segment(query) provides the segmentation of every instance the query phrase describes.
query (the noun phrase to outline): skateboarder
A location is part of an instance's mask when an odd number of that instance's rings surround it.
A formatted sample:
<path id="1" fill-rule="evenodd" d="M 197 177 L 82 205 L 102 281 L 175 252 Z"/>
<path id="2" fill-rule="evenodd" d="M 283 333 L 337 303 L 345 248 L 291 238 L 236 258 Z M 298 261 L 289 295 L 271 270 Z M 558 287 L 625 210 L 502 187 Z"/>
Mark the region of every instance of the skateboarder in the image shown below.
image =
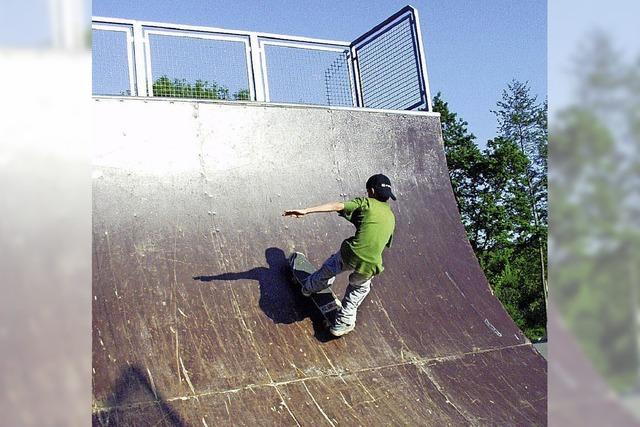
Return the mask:
<path id="1" fill-rule="evenodd" d="M 329 329 L 334 336 L 341 336 L 353 330 L 355 326 L 357 310 L 369 292 L 372 278 L 383 271 L 382 258 L 383 250 L 391 245 L 395 224 L 395 217 L 388 202 L 389 198 L 396 200 L 392 192 L 390 179 L 381 173 L 370 177 L 366 183 L 367 197 L 354 199 L 344 202 L 334 202 L 304 209 L 286 210 L 282 216 L 300 217 L 311 213 L 336 212 L 356 226 L 355 235 L 343 241 L 340 250 L 328 258 L 320 268 L 307 279 L 303 286 L 303 294 L 308 296 L 332 285 L 337 274 L 346 271 L 351 271 L 348 286 L 335 322 Z"/>

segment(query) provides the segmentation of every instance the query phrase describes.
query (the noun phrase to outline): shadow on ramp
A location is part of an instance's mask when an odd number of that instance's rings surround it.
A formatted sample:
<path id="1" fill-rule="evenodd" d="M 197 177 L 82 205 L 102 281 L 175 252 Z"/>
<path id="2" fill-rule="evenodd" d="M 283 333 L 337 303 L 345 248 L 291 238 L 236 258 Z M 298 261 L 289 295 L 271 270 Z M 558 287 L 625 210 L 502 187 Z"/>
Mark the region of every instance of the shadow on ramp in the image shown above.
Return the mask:
<path id="1" fill-rule="evenodd" d="M 167 403 L 165 399 L 155 388 L 141 368 L 137 366 L 129 366 L 123 371 L 113 389 L 110 397 L 105 405 L 106 411 L 94 412 L 92 422 L 93 426 L 123 425 L 129 423 L 131 414 L 125 414 L 121 420 L 121 410 L 126 412 L 126 408 L 140 405 L 145 423 L 152 423 L 153 419 L 161 425 L 175 427 L 185 427 L 186 425 L 172 407 Z"/>
<path id="2" fill-rule="evenodd" d="M 271 247 L 265 250 L 265 256 L 268 267 L 256 267 L 243 272 L 230 272 L 213 275 L 193 276 L 194 280 L 204 282 L 248 280 L 257 281 L 260 289 L 259 308 L 276 324 L 291 324 L 309 318 L 312 322 L 314 330 L 314 337 L 321 342 L 326 342 L 336 339 L 327 329 L 324 324 L 325 319 L 310 300 L 301 295 L 296 285 L 293 284 L 290 276 L 287 257 L 281 248 Z"/>

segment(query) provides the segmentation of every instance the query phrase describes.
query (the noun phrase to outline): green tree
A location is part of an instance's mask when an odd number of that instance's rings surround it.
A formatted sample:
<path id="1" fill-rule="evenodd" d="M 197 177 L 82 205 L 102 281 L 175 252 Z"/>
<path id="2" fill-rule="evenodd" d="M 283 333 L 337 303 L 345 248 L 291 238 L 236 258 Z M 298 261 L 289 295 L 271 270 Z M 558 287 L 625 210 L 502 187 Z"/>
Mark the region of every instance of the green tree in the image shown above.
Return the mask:
<path id="1" fill-rule="evenodd" d="M 153 95 L 157 97 L 189 98 L 218 100 L 249 100 L 250 97 L 248 89 L 241 89 L 230 96 L 228 88 L 209 81 L 197 80 L 192 84 L 183 79 L 171 79 L 164 75 L 153 82 Z"/>
<path id="2" fill-rule="evenodd" d="M 475 143 L 475 136 L 467 130 L 468 123 L 462 119 L 457 117 L 456 113 L 450 111 L 448 104 L 442 99 L 442 95 L 438 92 L 433 101 L 433 110 L 441 114 L 441 125 L 448 168 L 452 187 L 467 234 L 469 240 L 473 248 L 477 251 L 481 228 L 479 225 L 481 212 L 480 205 L 481 200 L 480 193 L 483 185 L 482 181 L 483 177 L 482 173 L 484 157 L 482 153 Z"/>
<path id="3" fill-rule="evenodd" d="M 234 100 L 250 100 L 250 93 L 248 89 L 243 89 L 234 93 L 232 97 L 233 97 Z"/>
<path id="4" fill-rule="evenodd" d="M 530 162 L 517 143 L 508 138 L 498 137 L 488 142 L 485 152 L 485 203 L 483 209 L 485 217 L 485 241 L 479 252 L 479 260 L 496 294 L 519 327 L 533 340 L 544 336 L 546 329 L 546 310 L 543 289 L 540 285 L 541 266 L 538 261 L 538 241 L 532 213 L 527 173 Z"/>
<path id="5" fill-rule="evenodd" d="M 540 279 L 540 286 L 544 291 L 545 303 L 548 297 L 547 276 L 546 272 L 547 256 L 546 244 L 547 238 L 547 214 L 548 206 L 547 173 L 548 132 L 547 127 L 547 102 L 538 103 L 537 97 L 531 94 L 529 84 L 513 80 L 503 92 L 501 100 L 497 104 L 497 109 L 493 111 L 497 118 L 498 124 L 498 134 L 502 137 L 514 142 L 528 160 L 524 173 L 532 222 L 532 227 L 520 231 L 529 234 L 537 244 Z"/>
<path id="6" fill-rule="evenodd" d="M 441 114 L 442 132 L 452 186 L 470 242 L 493 290 L 517 325 L 532 339 L 542 337 L 545 332 L 546 315 L 543 294 L 539 284 L 539 270 L 537 262 L 536 244 L 527 179 L 529 160 L 515 141 L 506 137 L 498 137 L 488 142 L 487 150 L 481 151 L 475 143 L 475 136 L 468 131 L 467 123 L 450 110 L 439 93 L 434 99 L 434 110 Z"/>

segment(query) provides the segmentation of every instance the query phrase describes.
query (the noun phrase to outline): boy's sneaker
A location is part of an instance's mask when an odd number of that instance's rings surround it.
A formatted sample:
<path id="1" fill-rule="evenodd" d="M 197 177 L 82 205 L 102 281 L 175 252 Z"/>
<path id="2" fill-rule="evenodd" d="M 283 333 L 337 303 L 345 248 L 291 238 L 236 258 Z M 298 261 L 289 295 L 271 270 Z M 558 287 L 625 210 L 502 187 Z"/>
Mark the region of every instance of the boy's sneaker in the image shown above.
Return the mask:
<path id="1" fill-rule="evenodd" d="M 340 322 L 336 322 L 335 324 L 330 327 L 330 333 L 335 336 L 338 337 L 342 336 L 350 332 L 355 328 L 355 324 L 349 325 Z"/>

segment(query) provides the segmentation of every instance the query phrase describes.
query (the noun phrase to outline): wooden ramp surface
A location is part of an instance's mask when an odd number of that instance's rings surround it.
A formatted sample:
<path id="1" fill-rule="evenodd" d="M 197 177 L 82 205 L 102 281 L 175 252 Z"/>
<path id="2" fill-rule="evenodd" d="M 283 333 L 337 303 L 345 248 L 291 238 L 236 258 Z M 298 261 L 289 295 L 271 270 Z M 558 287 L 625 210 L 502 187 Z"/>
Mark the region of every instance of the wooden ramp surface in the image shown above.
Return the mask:
<path id="1" fill-rule="evenodd" d="M 403 425 L 544 425 L 546 421 L 546 365 L 492 295 L 463 230 L 448 178 L 438 116 L 322 108 L 156 100 L 95 98 L 94 103 L 93 244 L 93 425 Z M 381 171 L 391 177 L 398 200 L 392 204 L 398 222 L 393 247 L 385 253 L 385 272 L 374 280 L 372 291 L 359 312 L 357 329 L 341 339 L 327 340 L 320 332 L 322 319 L 311 302 L 294 291 L 286 274 L 286 256 L 297 249 L 318 266 L 354 229 L 337 215 L 317 215 L 296 219 L 281 217 L 282 210 L 364 195 L 366 178 Z M 340 297 L 347 284 L 342 275 L 334 287 Z"/>

